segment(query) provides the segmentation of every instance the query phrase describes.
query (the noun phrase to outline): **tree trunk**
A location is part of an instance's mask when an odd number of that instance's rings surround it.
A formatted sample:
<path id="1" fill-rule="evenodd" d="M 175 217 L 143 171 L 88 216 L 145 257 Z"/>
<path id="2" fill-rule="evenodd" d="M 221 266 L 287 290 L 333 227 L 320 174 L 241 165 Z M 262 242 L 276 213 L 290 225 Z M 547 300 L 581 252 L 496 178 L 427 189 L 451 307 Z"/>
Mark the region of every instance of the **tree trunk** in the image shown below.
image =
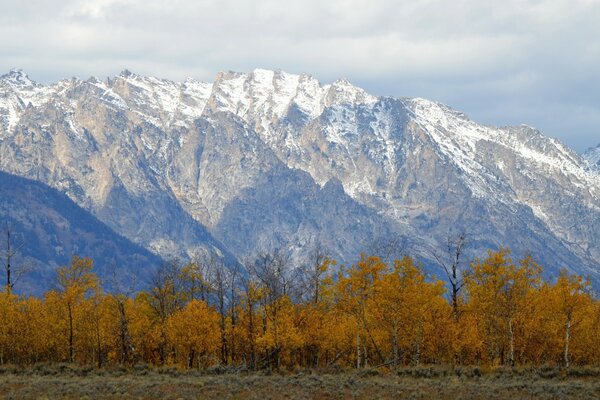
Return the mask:
<path id="1" fill-rule="evenodd" d="M 101 339 L 99 329 L 98 329 L 96 333 L 96 340 L 97 360 L 97 366 L 99 370 L 102 366 L 102 354 Z"/>
<path id="2" fill-rule="evenodd" d="M 227 356 L 227 341 L 225 329 L 225 323 L 224 318 L 222 318 L 220 330 L 221 334 L 221 363 L 226 366 L 228 357 Z"/>
<path id="3" fill-rule="evenodd" d="M 356 361 L 356 368 L 359 369 L 360 369 L 360 362 L 361 352 L 360 348 L 361 346 L 360 339 L 360 335 L 359 330 L 357 330 L 356 339 L 356 352 L 357 356 Z"/>
<path id="4" fill-rule="evenodd" d="M 123 301 L 118 301 L 118 307 L 120 322 L 120 343 L 121 347 L 120 352 L 120 363 L 128 364 L 131 360 L 131 352 L 132 348 L 131 339 L 128 328 L 128 322 L 126 313 L 124 303 Z"/>
<path id="5" fill-rule="evenodd" d="M 189 351 L 188 358 L 188 368 L 191 369 L 193 368 L 193 365 L 195 357 L 195 352 L 193 349 Z"/>
<path id="6" fill-rule="evenodd" d="M 457 323 L 459 320 L 458 299 L 458 294 L 460 289 L 459 289 L 457 281 L 456 270 L 457 269 L 453 268 L 453 279 L 451 283 L 452 287 L 452 304 L 454 320 Z"/>
<path id="7" fill-rule="evenodd" d="M 510 345 L 509 352 L 510 350 L 509 357 L 509 365 L 513 368 L 515 363 L 514 358 L 514 333 L 513 329 L 512 318 L 509 318 L 509 339 L 510 343 L 508 344 Z"/>
<path id="8" fill-rule="evenodd" d="M 72 364 L 74 361 L 74 342 L 73 321 L 72 308 L 71 304 L 67 304 L 68 309 L 69 327 L 69 359 Z"/>
<path id="9" fill-rule="evenodd" d="M 567 320 L 566 324 L 565 339 L 564 354 L 564 358 L 565 368 L 569 368 L 570 364 L 569 355 L 570 333 L 571 325 L 571 318 L 570 316 Z"/>
<path id="10" fill-rule="evenodd" d="M 250 342 L 250 369 L 254 370 L 256 366 L 256 358 L 254 338 L 254 322 L 253 307 L 249 303 L 248 307 L 249 317 L 249 324 L 248 326 Z"/>
<path id="11" fill-rule="evenodd" d="M 236 357 L 236 349 L 235 336 L 236 320 L 235 307 L 236 303 L 235 296 L 235 291 L 232 283 L 231 298 L 231 305 L 230 309 L 231 317 L 230 315 L 231 321 L 231 326 L 230 347 L 229 351 L 230 355 L 231 362 L 235 365 Z"/>
<path id="12" fill-rule="evenodd" d="M 417 366 L 420 364 L 421 346 L 422 326 L 419 322 L 419 325 L 417 331 L 417 336 L 414 345 L 414 352 L 413 361 L 415 366 Z"/>
<path id="13" fill-rule="evenodd" d="M 6 257 L 7 261 L 6 268 L 6 289 L 8 294 L 12 293 L 11 292 L 12 287 L 11 276 L 11 262 L 12 254 L 10 244 L 11 246 L 10 229 L 7 229 L 7 250 Z"/>
<path id="14" fill-rule="evenodd" d="M 399 354 L 397 332 L 396 322 L 394 322 L 393 333 L 392 344 L 394 361 L 393 364 L 396 368 L 398 365 Z"/>

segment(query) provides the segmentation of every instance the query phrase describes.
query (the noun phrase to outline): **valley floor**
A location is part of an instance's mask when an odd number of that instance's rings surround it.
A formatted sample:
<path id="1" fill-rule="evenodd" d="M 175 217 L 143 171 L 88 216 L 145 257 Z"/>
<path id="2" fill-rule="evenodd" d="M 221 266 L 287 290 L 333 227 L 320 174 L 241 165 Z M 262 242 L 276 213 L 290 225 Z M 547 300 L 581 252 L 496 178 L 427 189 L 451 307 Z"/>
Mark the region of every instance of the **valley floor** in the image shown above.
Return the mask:
<path id="1" fill-rule="evenodd" d="M 567 372 L 549 369 L 545 371 L 518 371 L 506 370 L 481 373 L 475 369 L 460 370 L 427 368 L 402 370 L 398 373 L 384 373 L 374 370 L 327 374 L 308 373 L 268 374 L 261 373 L 208 375 L 194 372 L 182 372 L 174 369 L 156 370 L 141 368 L 130 370 L 119 369 L 110 371 L 74 369 L 64 366 L 35 368 L 24 370 L 3 368 L 0 372 L 0 398 L 9 399 L 228 399 L 345 399 L 349 398 L 368 399 L 600 399 L 600 369 L 591 369 Z"/>

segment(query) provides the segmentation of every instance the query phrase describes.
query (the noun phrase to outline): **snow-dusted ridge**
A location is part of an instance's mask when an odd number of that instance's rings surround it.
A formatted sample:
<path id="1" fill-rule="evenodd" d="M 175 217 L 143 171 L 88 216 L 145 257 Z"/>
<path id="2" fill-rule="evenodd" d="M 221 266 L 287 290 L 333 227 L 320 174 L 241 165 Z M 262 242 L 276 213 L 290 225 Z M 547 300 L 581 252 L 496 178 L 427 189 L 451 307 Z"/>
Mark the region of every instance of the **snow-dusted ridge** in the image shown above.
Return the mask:
<path id="1" fill-rule="evenodd" d="M 25 72 L 21 69 L 13 69 L 6 74 L 0 77 L 0 82 L 3 94 L 0 97 L 0 117 L 4 126 L 10 130 L 16 125 L 23 110 L 29 106 L 38 107 L 48 102 L 55 91 L 54 88 L 38 84 L 31 80 Z"/>
<path id="2" fill-rule="evenodd" d="M 280 71 L 256 69 L 249 73 L 223 72 L 218 74 L 214 83 L 202 82 L 189 78 L 182 82 L 143 76 L 124 70 L 118 75 L 105 81 L 97 79 L 62 81 L 49 85 L 41 85 L 31 80 L 23 70 L 14 69 L 0 78 L 0 117 L 6 130 L 14 129 L 27 106 L 42 107 L 55 95 L 60 96 L 74 86 L 85 84 L 94 86 L 96 96 L 112 107 L 135 113 L 143 120 L 163 129 L 188 126 L 203 114 L 209 102 L 215 104 L 215 110 L 234 114 L 258 131 L 265 142 L 273 146 L 297 146 L 294 140 L 280 141 L 278 126 L 294 106 L 310 121 L 317 119 L 328 109 L 328 125 L 324 127 L 325 139 L 329 142 L 343 147 L 348 151 L 356 137 L 366 132 L 359 132 L 355 108 L 362 106 L 372 110 L 382 98 L 371 95 L 343 78 L 325 86 L 308 74 L 295 75 Z M 577 186 L 591 190 L 596 197 L 600 186 L 598 175 L 590 170 L 579 156 L 555 139 L 546 139 L 545 148 L 540 149 L 523 140 L 523 136 L 543 137 L 538 131 L 525 125 L 515 128 L 498 128 L 476 124 L 464 114 L 438 103 L 419 98 L 405 100 L 406 107 L 417 123 L 438 144 L 438 150 L 462 170 L 474 196 L 488 195 L 496 189 L 497 176 L 477 160 L 478 147 L 484 142 L 491 142 L 514 151 L 520 158 L 565 175 Z M 382 156 L 371 153 L 372 157 L 384 160 L 392 169 L 395 141 L 390 139 L 389 111 L 381 106 L 374 114 L 371 130 L 385 144 Z M 370 186 L 355 182 L 344 182 L 349 191 L 355 193 L 362 186 L 369 195 L 374 193 Z M 591 152 L 588 161 L 596 169 L 600 151 Z M 289 148 L 293 153 L 298 148 Z M 325 182 L 316 175 L 318 181 Z"/>
<path id="3" fill-rule="evenodd" d="M 593 171 L 600 172 L 600 145 L 597 146 L 589 149 L 584 153 L 584 157 Z"/>
<path id="4" fill-rule="evenodd" d="M 565 176 L 575 185 L 585 190 L 590 190 L 595 197 L 600 196 L 600 181 L 597 175 L 589 172 L 581 158 L 561 142 L 552 138 L 546 138 L 537 130 L 524 124 L 518 127 L 497 128 L 478 124 L 468 118 L 465 114 L 457 112 L 441 104 L 424 99 L 417 98 L 411 100 L 411 105 L 418 123 L 426 129 L 435 141 L 440 144 L 440 149 L 471 177 L 480 177 L 479 182 L 471 182 L 471 187 L 475 195 L 481 195 L 494 187 L 488 184 L 489 179 L 493 181 L 497 178 L 477 161 L 478 147 L 481 143 L 490 142 L 509 149 L 521 158 L 531 164 L 536 164 Z M 543 142 L 544 147 L 540 148 L 534 145 L 536 140 Z"/>

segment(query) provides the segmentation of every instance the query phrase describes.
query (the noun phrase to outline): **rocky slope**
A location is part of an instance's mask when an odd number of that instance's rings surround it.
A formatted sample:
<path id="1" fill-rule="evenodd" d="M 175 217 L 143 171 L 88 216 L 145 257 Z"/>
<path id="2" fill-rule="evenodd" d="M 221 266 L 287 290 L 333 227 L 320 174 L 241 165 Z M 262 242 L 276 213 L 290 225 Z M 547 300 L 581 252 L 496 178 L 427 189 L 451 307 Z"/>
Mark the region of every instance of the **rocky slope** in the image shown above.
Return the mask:
<path id="1" fill-rule="evenodd" d="M 10 243 L 21 245 L 12 266 L 25 273 L 15 274 L 22 276 L 15 284 L 15 291 L 22 293 L 40 293 L 54 286 L 55 278 L 54 270 L 57 266 L 69 264 L 72 255 L 88 256 L 95 260 L 98 273 L 105 279 L 105 287 L 135 288 L 143 286 L 145 278 L 162 262 L 157 256 L 117 234 L 96 218 L 78 206 L 65 195 L 41 183 L 0 172 L 0 217 L 2 233 L 0 244 L 0 258 L 5 266 L 6 228 L 10 227 L 13 238 Z M 5 271 L 2 267 L 0 275 L 5 283 Z"/>
<path id="2" fill-rule="evenodd" d="M 477 124 L 461 113 L 426 99 L 375 97 L 343 80 L 324 86 L 311 76 L 261 70 L 245 73 L 221 72 L 212 84 L 194 81 L 176 82 L 135 75 L 127 70 L 111 79 L 67 79 L 52 85 L 40 85 L 30 80 L 22 71 L 14 70 L 0 79 L 0 169 L 46 183 L 63 192 L 122 235 L 162 256 L 211 251 L 243 258 L 256 251 L 286 245 L 292 253 L 300 254 L 308 241 L 323 241 L 340 259 L 349 262 L 376 239 L 400 235 L 409 238 L 412 250 L 426 260 L 442 246 L 449 232 L 466 229 L 471 239 L 471 255 L 506 244 L 519 256 L 529 251 L 553 272 L 563 267 L 597 278 L 600 274 L 600 177 L 587 162 L 563 144 L 527 126 L 495 128 Z"/>

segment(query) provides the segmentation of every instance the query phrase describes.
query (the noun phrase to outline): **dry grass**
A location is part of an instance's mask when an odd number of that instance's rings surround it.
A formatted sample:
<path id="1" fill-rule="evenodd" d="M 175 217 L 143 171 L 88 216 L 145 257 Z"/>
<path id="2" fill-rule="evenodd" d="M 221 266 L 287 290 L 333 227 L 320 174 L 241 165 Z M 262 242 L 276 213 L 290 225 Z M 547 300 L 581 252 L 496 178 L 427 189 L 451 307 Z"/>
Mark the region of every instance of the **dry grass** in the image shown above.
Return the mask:
<path id="1" fill-rule="evenodd" d="M 482 371 L 476 368 L 459 368 L 429 367 L 402 369 L 396 372 L 372 370 L 320 373 L 315 371 L 279 374 L 255 373 L 233 373 L 217 369 L 210 373 L 194 371 L 179 371 L 173 368 L 157 369 L 141 366 L 131 369 L 94 370 L 89 368 L 73 368 L 67 365 L 51 366 L 42 365 L 26 369 L 0 367 L 0 397 L 7 399 L 179 399 L 342 399 L 350 398 L 365 399 L 545 399 L 600 399 L 600 369 L 573 369 L 568 371 L 552 368 Z"/>

